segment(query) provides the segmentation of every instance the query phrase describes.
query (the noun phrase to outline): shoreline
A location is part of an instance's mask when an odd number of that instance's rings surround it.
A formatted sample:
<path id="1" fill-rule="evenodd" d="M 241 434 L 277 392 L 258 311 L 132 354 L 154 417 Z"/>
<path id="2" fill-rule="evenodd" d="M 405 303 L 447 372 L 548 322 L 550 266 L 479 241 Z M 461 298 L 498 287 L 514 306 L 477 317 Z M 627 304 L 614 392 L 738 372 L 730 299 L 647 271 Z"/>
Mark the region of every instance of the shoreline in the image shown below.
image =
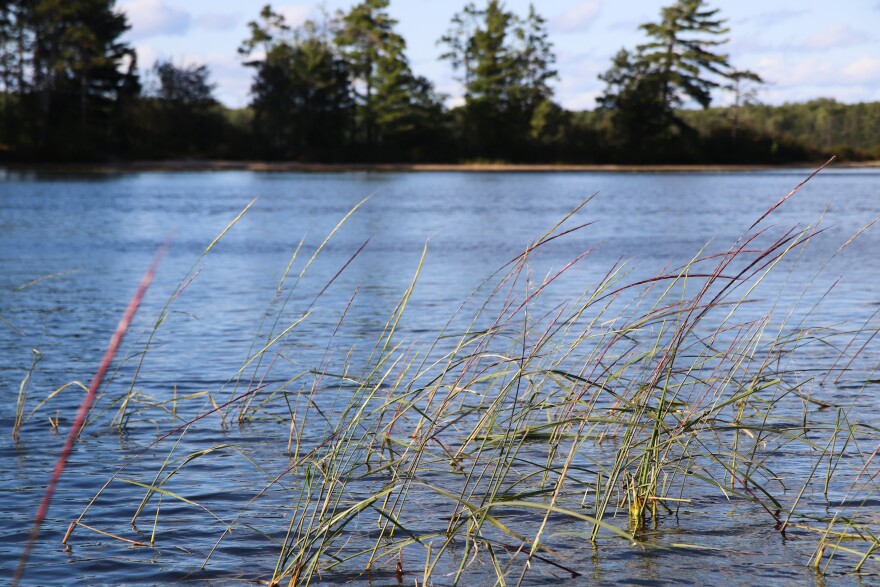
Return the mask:
<path id="1" fill-rule="evenodd" d="M 637 164 L 633 165 L 615 164 L 516 164 L 494 163 L 429 164 L 389 163 L 318 163 L 209 160 L 161 160 L 106 163 L 0 163 L 0 170 L 10 172 L 81 173 L 179 172 L 253 171 L 258 172 L 304 172 L 321 173 L 344 172 L 375 172 L 380 173 L 403 172 L 637 172 L 720 172 L 816 169 L 824 162 L 810 162 L 779 164 Z M 840 169 L 880 169 L 880 161 L 832 163 L 832 167 Z"/>

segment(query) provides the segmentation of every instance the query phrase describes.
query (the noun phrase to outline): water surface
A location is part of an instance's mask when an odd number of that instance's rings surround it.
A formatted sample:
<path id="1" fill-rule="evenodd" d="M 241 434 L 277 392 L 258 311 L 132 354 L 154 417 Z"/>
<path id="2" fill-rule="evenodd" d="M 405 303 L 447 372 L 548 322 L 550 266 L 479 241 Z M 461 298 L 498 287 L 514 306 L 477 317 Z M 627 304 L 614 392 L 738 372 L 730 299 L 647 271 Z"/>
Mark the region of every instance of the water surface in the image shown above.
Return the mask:
<path id="1" fill-rule="evenodd" d="M 294 276 L 351 208 L 368 198 L 325 246 L 298 285 L 284 312 L 282 329 L 306 311 L 311 312 L 279 353 L 270 384 L 334 361 L 346 352 L 348 364 L 365 364 L 390 316 L 415 275 L 423 249 L 428 251 L 398 336 L 415 346 L 432 342 L 472 291 L 584 201 L 591 200 L 563 226 L 589 225 L 536 250 L 530 265 L 536 284 L 588 251 L 542 299 L 535 312 L 572 302 L 618 265 L 630 282 L 676 269 L 698 255 L 726 251 L 762 214 L 806 177 L 806 171 L 707 173 L 331 173 L 147 173 L 77 176 L 2 173 L 0 181 L 0 386 L 7 398 L 0 410 L 0 511 L 0 574 L 10 576 L 82 391 L 74 385 L 56 395 L 27 420 L 17 441 L 11 438 L 16 398 L 36 356 L 40 358 L 28 381 L 27 414 L 56 389 L 72 381 L 88 383 L 120 315 L 155 252 L 170 235 L 172 244 L 127 338 L 119 365 L 68 465 L 29 567 L 24 584 L 94 585 L 198 583 L 218 586 L 269 577 L 278 552 L 266 535 L 283 540 L 291 487 L 275 485 L 241 516 L 235 538 L 223 539 L 204 570 L 199 568 L 221 536 L 222 527 L 203 512 L 172 499 L 162 502 L 155 547 L 139 548 L 78 528 L 69 553 L 59 543 L 68 525 L 123 463 L 181 420 L 209 409 L 207 397 L 181 404 L 177 420 L 159 410 L 132 418 L 125 435 L 110 427 L 156 317 L 194 263 L 196 275 L 170 307 L 172 312 L 154 338 L 135 389 L 156 403 L 207 390 L 221 404 L 237 392 L 228 382 L 246 361 L 266 316 L 292 291 L 292 278 L 277 288 L 295 251 Z M 834 565 L 823 579 L 806 566 L 816 546 L 816 533 L 795 530 L 780 536 L 761 508 L 708 490 L 640 538 L 651 544 L 689 543 L 722 550 L 656 551 L 605 539 L 595 547 L 577 536 L 584 528 L 564 527 L 550 540 L 566 566 L 579 571 L 581 584 L 703 584 L 709 571 L 715 584 L 871 584 L 878 566 L 851 574 L 852 564 Z M 869 229 L 838 253 L 839 248 L 880 213 L 880 172 L 832 169 L 817 176 L 765 221 L 771 233 L 817 224 L 823 231 L 764 280 L 756 290 L 751 311 L 758 318 L 776 306 L 793 323 L 805 318 L 841 329 L 875 327 L 880 298 L 880 233 Z M 288 465 L 289 422 L 267 418 L 244 425 L 225 425 L 215 413 L 186 433 L 179 454 L 221 444 L 235 447 L 175 481 L 174 490 L 228 518 L 239 514 L 255 494 Z M 852 418 L 877 426 L 876 385 L 864 387 L 880 362 L 876 340 L 866 340 L 855 373 L 811 392 L 833 399 Z M 91 510 L 88 520 L 108 531 L 134 535 L 128 523 L 143 491 L 116 482 Z M 847 490 L 877 444 L 876 434 L 854 439 L 853 459 L 829 503 L 818 495 L 808 508 L 825 515 L 853 512 Z M 166 446 L 145 452 L 124 475 L 148 481 L 169 453 Z M 324 574 L 327 583 L 398 584 L 387 568 L 369 578 L 350 573 Z M 572 579 L 556 567 L 536 567 L 525 582 L 535 585 Z M 205 258 L 198 255 L 254 197 L 254 205 Z M 785 504 L 794 502 L 801 485 L 779 483 Z M 137 524 L 145 536 L 151 533 L 155 508 Z M 802 475 L 793 451 L 791 471 L 777 471 L 782 478 Z M 452 330 L 468 322 L 469 309 L 453 320 Z M 492 574 L 476 574 L 471 580 L 492 585 Z M 337 398 L 327 396 L 325 408 L 332 410 Z M 60 433 L 49 423 L 59 417 Z"/>

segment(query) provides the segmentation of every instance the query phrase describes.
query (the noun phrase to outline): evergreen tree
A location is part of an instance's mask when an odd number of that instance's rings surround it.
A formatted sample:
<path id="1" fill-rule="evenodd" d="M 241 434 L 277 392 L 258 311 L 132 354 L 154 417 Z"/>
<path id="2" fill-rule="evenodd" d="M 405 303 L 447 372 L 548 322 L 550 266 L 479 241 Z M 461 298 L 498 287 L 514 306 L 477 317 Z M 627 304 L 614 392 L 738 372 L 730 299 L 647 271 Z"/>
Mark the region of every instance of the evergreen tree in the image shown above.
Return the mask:
<path id="1" fill-rule="evenodd" d="M 213 93 L 216 86 L 209 81 L 210 71 L 206 65 L 177 66 L 168 60 L 161 60 L 154 64 L 153 71 L 158 80 L 158 87 L 154 89 L 156 97 L 167 102 L 171 102 L 193 108 L 199 108 L 210 107 L 216 103 Z"/>
<path id="2" fill-rule="evenodd" d="M 414 76 L 405 53 L 406 41 L 393 29 L 397 23 L 387 12 L 389 0 L 363 0 L 347 13 L 338 13 L 335 41 L 348 65 L 357 102 L 359 136 L 367 148 L 367 156 L 394 156 L 417 136 L 422 136 L 433 131 L 433 122 L 440 111 L 439 102 L 428 79 Z"/>
<path id="3" fill-rule="evenodd" d="M 72 154 L 66 146 L 87 152 L 111 145 L 118 130 L 114 124 L 116 100 L 123 94 L 135 92 L 137 88 L 136 57 L 133 49 L 119 39 L 129 28 L 125 15 L 114 10 L 115 0 L 37 0 L 30 4 L 29 18 L 33 30 L 32 87 L 39 100 L 40 121 L 38 133 L 42 147 Z"/>
<path id="4" fill-rule="evenodd" d="M 763 83 L 762 78 L 753 72 L 745 70 L 734 70 L 727 75 L 731 83 L 727 87 L 734 95 L 734 103 L 732 107 L 731 118 L 731 139 L 735 142 L 737 138 L 740 122 L 741 109 L 746 106 L 754 105 L 756 102 L 756 97 L 757 91 L 754 84 L 758 84 Z"/>
<path id="5" fill-rule="evenodd" d="M 622 50 L 615 56 L 611 68 L 599 77 L 606 82 L 605 93 L 597 100 L 601 108 L 611 111 L 616 133 L 614 139 L 638 159 L 646 157 L 656 159 L 658 151 L 681 148 L 690 140 L 695 139 L 695 134 L 676 113 L 689 98 L 706 109 L 711 103 L 713 90 L 722 86 L 724 80 L 737 78 L 759 80 L 754 73 L 732 69 L 727 54 L 719 53 L 717 48 L 727 42 L 725 20 L 718 17 L 718 10 L 706 8 L 703 0 L 677 0 L 674 4 L 662 9 L 660 22 L 640 25 L 649 41 L 638 46 L 634 52 Z"/>
<path id="6" fill-rule="evenodd" d="M 400 76 L 401 71 L 407 67 L 403 54 L 405 43 L 402 37 L 392 30 L 396 22 L 387 14 L 388 0 L 364 0 L 352 8 L 347 14 L 339 13 L 335 42 L 341 49 L 352 76 L 358 104 L 359 124 L 363 129 L 368 148 L 375 144 L 377 101 L 390 96 L 376 97 L 377 88 L 393 94 L 396 88 L 388 83 L 383 84 L 382 76 Z"/>
<path id="7" fill-rule="evenodd" d="M 609 139 L 612 146 L 629 150 L 630 156 L 637 160 L 650 159 L 650 155 L 656 148 L 655 142 L 669 130 L 671 113 L 663 99 L 663 80 L 647 62 L 637 57 L 622 48 L 615 56 L 609 69 L 598 78 L 606 83 L 606 90 L 597 100 L 600 109 L 611 112 L 615 134 Z"/>
<path id="8" fill-rule="evenodd" d="M 547 82 L 557 76 L 552 66 L 555 59 L 547 36 L 545 23 L 531 5 L 529 16 L 524 20 L 511 12 L 498 0 L 489 0 L 482 10 L 472 3 L 467 4 L 462 12 L 454 16 L 449 31 L 438 42 L 447 46 L 447 51 L 441 58 L 448 60 L 461 75 L 460 80 L 465 86 L 464 127 L 465 150 L 468 154 L 486 157 L 521 158 L 529 140 L 532 117 L 538 105 L 553 96 Z"/>
<path id="9" fill-rule="evenodd" d="M 117 139 L 125 134 L 120 127 L 120 103 L 138 93 L 135 51 L 119 38 L 130 28 L 123 13 L 115 11 L 115 0 L 7 0 L 0 5 L 0 80 L 5 94 L 4 105 L 5 133 L 19 150 L 36 150 L 43 156 L 84 156 L 120 146 Z"/>
<path id="10" fill-rule="evenodd" d="M 728 39 L 722 37 L 730 31 L 724 25 L 726 21 L 717 17 L 719 9 L 705 9 L 703 0 L 677 0 L 675 4 L 661 9 L 661 20 L 657 23 L 647 23 L 639 26 L 650 37 L 648 42 L 637 47 L 639 57 L 659 78 L 662 92 L 661 99 L 669 110 L 680 106 L 685 96 L 692 99 L 705 108 L 711 104 L 711 91 L 721 84 L 715 79 L 726 77 L 730 69 L 727 55 L 714 52 L 718 46 L 726 43 Z"/>
<path id="11" fill-rule="evenodd" d="M 26 21 L 26 6 L 22 0 L 5 0 L 0 3 L 0 99 L 2 106 L 2 119 L 0 119 L 0 147 L 5 151 L 18 147 L 22 139 L 21 122 L 27 118 L 23 111 L 22 98 L 27 91 L 25 73 L 30 43 Z"/>
<path id="12" fill-rule="evenodd" d="M 250 22 L 251 37 L 242 44 L 239 52 L 247 58 L 260 49 L 262 56 L 245 62 L 256 70 L 251 89 L 255 136 L 265 156 L 307 159 L 340 158 L 347 142 L 353 105 L 347 65 L 335 52 L 323 29 L 310 20 L 297 30 L 291 30 L 281 14 L 275 13 L 268 4 L 261 13 L 261 22 Z"/>
<path id="13" fill-rule="evenodd" d="M 155 63 L 151 71 L 154 82 L 146 91 L 140 111 L 139 137 L 149 155 L 170 156 L 203 156 L 216 151 L 228 126 L 220 111 L 220 107 L 213 94 L 215 86 L 210 80 L 210 70 L 204 65 L 178 66 L 167 60 L 160 60 Z"/>
<path id="14" fill-rule="evenodd" d="M 552 99 L 553 93 L 548 83 L 557 77 L 557 72 L 553 69 L 555 57 L 546 27 L 546 20 L 535 11 L 534 5 L 529 5 L 529 16 L 514 31 L 516 43 L 513 51 L 517 57 L 515 84 L 513 83 L 514 99 L 523 111 L 531 113 L 541 104 Z"/>

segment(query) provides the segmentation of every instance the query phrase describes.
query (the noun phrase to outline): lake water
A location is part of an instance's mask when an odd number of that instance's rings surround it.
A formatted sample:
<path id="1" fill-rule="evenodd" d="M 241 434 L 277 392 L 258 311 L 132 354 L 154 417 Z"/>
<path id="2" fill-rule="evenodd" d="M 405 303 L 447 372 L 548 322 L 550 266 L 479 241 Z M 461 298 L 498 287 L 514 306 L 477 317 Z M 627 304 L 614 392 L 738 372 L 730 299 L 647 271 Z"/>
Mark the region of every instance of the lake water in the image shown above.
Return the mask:
<path id="1" fill-rule="evenodd" d="M 223 444 L 222 457 L 185 467 L 169 488 L 237 525 L 228 538 L 211 514 L 166 494 L 156 519 L 156 495 L 133 532 L 130 521 L 145 491 L 132 483 L 113 481 L 82 522 L 110 533 L 148 542 L 155 521 L 156 545 L 139 548 L 80 527 L 66 552 L 60 538 L 102 486 L 133 456 L 122 477 L 150 484 L 179 436 L 149 447 L 160 435 L 246 390 L 251 371 L 239 386 L 230 380 L 267 338 L 309 313 L 280 346 L 265 355 L 259 385 L 302 392 L 315 382 L 314 372 L 366 368 L 386 325 L 427 254 L 394 338 L 413 354 L 443 333 L 465 329 L 490 277 L 585 200 L 591 200 L 556 232 L 591 223 L 543 245 L 530 256 L 531 291 L 580 255 L 589 253 L 547 286 L 530 311 L 537 316 L 573 304 L 617 266 L 621 285 L 676 271 L 693 258 L 729 250 L 761 215 L 809 174 L 808 170 L 726 173 L 146 173 L 91 175 L 46 175 L 0 171 L 0 387 L 6 398 L 0 409 L 0 576 L 10 576 L 83 391 L 74 385 L 38 404 L 70 381 L 89 383 L 119 318 L 150 260 L 168 237 L 172 243 L 126 339 L 114 371 L 67 466 L 24 579 L 26 585 L 238 584 L 270 578 L 289 523 L 298 481 L 270 484 L 289 467 L 290 417 L 273 408 L 241 425 L 222 421 L 216 412 L 197 423 L 179 441 L 174 458 Z M 829 439 L 818 434 L 813 448 L 777 440 L 767 450 L 792 457 L 773 470 L 775 498 L 815 521 L 781 535 L 758 504 L 726 496 L 716 487 L 688 489 L 689 504 L 640 534 L 641 545 L 606 536 L 593 548 L 582 526 L 561 524 L 550 541 L 558 561 L 581 575 L 576 578 L 552 565 L 534 562 L 523 584 L 570 582 L 587 585 L 740 584 L 876 584 L 880 563 L 871 559 L 855 574 L 859 556 L 838 552 L 823 577 L 807 565 L 830 518 L 841 515 L 880 531 L 878 479 L 880 409 L 876 400 L 880 347 L 873 337 L 880 308 L 880 231 L 872 227 L 838 250 L 880 213 L 880 171 L 830 170 L 819 174 L 761 224 L 769 230 L 752 244 L 768 243 L 789 228 L 817 224 L 822 230 L 804 248 L 793 251 L 756 287 L 739 320 L 758 319 L 773 311 L 771 324 L 808 322 L 840 332 L 863 331 L 791 356 L 798 369 L 841 368 L 840 351 L 856 357 L 844 371 L 805 377 L 803 394 L 840 409 L 819 409 L 805 400 L 784 415 L 791 420 L 808 413 L 824 425 L 844 417 L 854 434 L 835 439 L 840 456 L 829 495 L 804 486 L 803 460 Z M 399 578 L 391 562 L 367 577 L 356 563 L 323 573 L 312 584 L 421 584 L 422 563 L 414 553 Z M 155 320 L 186 276 L 196 275 L 170 305 L 168 317 L 153 337 L 133 389 L 139 394 L 124 435 L 111 424 L 132 381 Z M 479 559 L 461 584 L 495 584 L 492 567 Z M 12 438 L 17 396 L 27 377 L 26 419 L 17 441 Z M 333 417 L 342 387 L 321 383 L 325 394 L 312 402 Z M 343 216 L 367 198 L 321 249 L 298 284 L 295 278 Z M 304 446 L 320 445 L 330 422 L 304 427 Z M 253 198 L 255 203 L 204 258 L 198 256 Z M 435 585 L 450 584 L 457 559 L 435 577 Z M 847 546 L 864 553 L 870 543 L 855 542 Z M 286 268 L 299 248 L 290 276 L 282 283 Z M 699 545 L 701 549 L 673 549 L 678 542 Z M 611 522 L 626 529 L 626 516 Z"/>

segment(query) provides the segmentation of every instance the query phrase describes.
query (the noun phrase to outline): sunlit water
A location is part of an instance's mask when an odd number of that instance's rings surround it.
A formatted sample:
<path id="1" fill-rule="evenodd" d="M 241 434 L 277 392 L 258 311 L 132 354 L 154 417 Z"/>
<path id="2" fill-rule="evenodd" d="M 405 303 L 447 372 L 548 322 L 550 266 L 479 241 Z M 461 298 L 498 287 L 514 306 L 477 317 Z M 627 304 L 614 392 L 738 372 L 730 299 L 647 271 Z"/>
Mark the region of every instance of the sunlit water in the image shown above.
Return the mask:
<path id="1" fill-rule="evenodd" d="M 682 266 L 706 247 L 707 253 L 727 250 L 764 212 L 808 175 L 808 170 L 726 174 L 480 173 L 427 173 L 419 174 L 155 173 L 82 176 L 0 174 L 0 387 L 6 398 L 0 410 L 0 576 L 11 576 L 51 471 L 83 392 L 72 385 L 30 414 L 51 392 L 72 381 L 88 384 L 121 313 L 155 252 L 170 238 L 171 245 L 126 340 L 115 372 L 71 458 L 29 564 L 25 585 L 229 584 L 269 578 L 278 550 L 267 536 L 282 541 L 288 522 L 291 485 L 273 485 L 254 507 L 247 503 L 288 465 L 288 423 L 267 419 L 241 426 L 225 424 L 213 413 L 186 433 L 179 454 L 222 444 L 235 446 L 203 466 L 196 462 L 171 486 L 176 493 L 207 507 L 227 522 L 240 514 L 234 535 L 220 540 L 223 526 L 204 511 L 166 496 L 161 506 L 154 547 L 137 547 L 79 528 L 67 553 L 59 543 L 69 524 L 120 466 L 177 424 L 160 409 L 134 416 L 123 436 L 110 424 L 128 387 L 155 319 L 194 263 L 196 275 L 170 307 L 171 315 L 156 334 L 135 388 L 156 403 L 208 390 L 219 404 L 243 390 L 227 383 L 249 357 L 265 316 L 292 292 L 293 276 L 277 289 L 294 252 L 301 246 L 291 274 L 296 275 L 337 224 L 359 201 L 369 197 L 326 244 L 289 300 L 281 330 L 308 309 L 312 312 L 286 342 L 269 384 L 334 361 L 327 354 L 350 351 L 349 363 L 365 362 L 417 269 L 424 246 L 428 252 L 398 336 L 414 344 L 432 342 L 472 291 L 586 199 L 593 199 L 560 229 L 593 223 L 543 247 L 534 255 L 532 273 L 537 283 L 586 251 L 590 253 L 566 272 L 564 286 L 549 288 L 541 302 L 547 310 L 577 298 L 622 262 L 628 283 Z M 556 567 L 534 565 L 524 583 L 636 584 L 873 584 L 878 563 L 853 575 L 854 561 L 831 567 L 823 579 L 806 566 L 818 540 L 816 532 L 775 532 L 772 519 L 756 504 L 726 499 L 716 488 L 700 495 L 639 538 L 651 544 L 697 544 L 707 550 L 654 550 L 606 539 L 593 546 L 576 523 L 548 540 L 563 565 L 581 574 L 577 580 Z M 880 213 L 880 172 L 830 171 L 817 176 L 764 222 L 774 230 L 817 223 L 825 230 L 763 282 L 755 294 L 754 314 L 761 317 L 772 305 L 823 325 L 854 329 L 874 326 L 880 302 L 880 232 L 870 228 L 837 254 L 838 249 Z M 864 340 L 857 374 L 816 391 L 863 423 L 880 426 L 875 385 L 863 385 L 880 362 L 877 340 Z M 139 541 L 153 532 L 155 504 L 138 520 L 139 536 L 129 524 L 144 490 L 117 481 L 99 499 L 83 521 Z M 877 446 L 877 434 L 852 439 L 855 464 L 843 472 L 828 501 L 809 494 L 807 509 L 821 516 L 854 512 L 847 500 L 854 476 Z M 170 439 L 126 467 L 122 477 L 149 482 L 170 450 Z M 390 566 L 368 576 L 340 572 L 321 576 L 327 583 L 399 584 Z M 11 437 L 18 393 L 36 357 L 40 358 L 29 378 L 25 424 L 17 441 Z M 198 255 L 253 198 L 253 206 L 205 258 Z M 179 404 L 182 419 L 211 408 L 205 396 Z M 779 482 L 777 497 L 790 506 L 801 486 Z M 804 475 L 793 451 L 791 471 L 775 471 L 781 478 Z M 469 580 L 492 585 L 494 576 L 488 566 Z M 864 477 L 878 474 L 875 461 Z"/>

